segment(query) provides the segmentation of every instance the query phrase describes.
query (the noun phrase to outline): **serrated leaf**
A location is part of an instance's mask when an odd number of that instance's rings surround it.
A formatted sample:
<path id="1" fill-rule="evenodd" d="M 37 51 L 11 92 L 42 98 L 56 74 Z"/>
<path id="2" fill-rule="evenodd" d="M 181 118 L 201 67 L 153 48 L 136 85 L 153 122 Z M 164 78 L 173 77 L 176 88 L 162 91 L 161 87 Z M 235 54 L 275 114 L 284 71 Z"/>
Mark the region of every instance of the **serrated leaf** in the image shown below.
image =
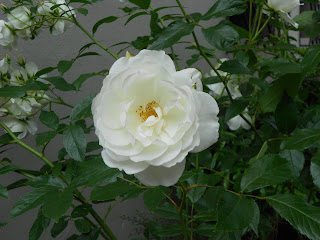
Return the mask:
<path id="1" fill-rule="evenodd" d="M 135 186 L 130 185 L 126 183 L 120 182 L 116 182 L 103 186 L 98 186 L 93 189 L 90 196 L 90 200 L 103 201 L 107 201 L 115 199 L 116 197 L 128 192 L 129 191 L 136 188 Z"/>
<path id="2" fill-rule="evenodd" d="M 63 220 L 65 219 L 60 219 L 59 222 L 55 223 L 52 228 L 51 231 L 51 235 L 54 239 L 55 238 L 68 226 L 68 221 Z"/>
<path id="3" fill-rule="evenodd" d="M 9 165 L 5 166 L 1 168 L 0 169 L 0 175 L 1 175 L 17 170 L 21 168 L 20 166 L 16 165 Z"/>
<path id="4" fill-rule="evenodd" d="M 143 9 L 148 9 L 150 5 L 151 0 L 130 0 L 128 1 L 138 6 Z"/>
<path id="5" fill-rule="evenodd" d="M 226 122 L 236 116 L 242 113 L 248 105 L 248 102 L 240 100 L 236 100 L 230 105 L 231 106 L 227 109 L 225 117 L 225 122 Z"/>
<path id="6" fill-rule="evenodd" d="M 291 170 L 291 176 L 294 178 L 298 178 L 304 166 L 305 160 L 304 155 L 302 152 L 294 150 L 285 150 L 280 152 L 279 156 L 286 159 L 289 163 L 289 166 Z"/>
<path id="7" fill-rule="evenodd" d="M 60 180 L 59 178 L 48 175 L 43 175 L 32 179 L 24 184 L 30 186 L 34 188 L 39 188 L 50 187 L 60 189 L 60 188 L 64 188 L 64 186 Z"/>
<path id="8" fill-rule="evenodd" d="M 74 62 L 74 60 L 66 61 L 68 60 L 63 60 L 59 61 L 59 62 L 57 66 L 57 68 L 61 76 L 71 68 Z"/>
<path id="9" fill-rule="evenodd" d="M 3 186 L 0 184 L 0 198 L 4 198 L 8 199 L 9 197 L 7 188 Z"/>
<path id="10" fill-rule="evenodd" d="M 63 133 L 63 143 L 65 148 L 68 153 L 74 160 L 79 161 L 83 161 L 85 157 L 86 142 L 86 138 L 82 128 L 80 126 L 76 125 L 71 125 L 65 129 Z"/>
<path id="11" fill-rule="evenodd" d="M 310 172 L 312 176 L 314 184 L 319 188 L 320 188 L 320 150 L 318 150 L 316 154 L 312 157 L 311 161 Z"/>
<path id="12" fill-rule="evenodd" d="M 196 227 L 194 231 L 197 234 L 201 236 L 205 236 L 209 237 L 212 236 L 213 232 L 215 228 L 215 225 L 211 223 L 202 223 Z"/>
<path id="13" fill-rule="evenodd" d="M 89 117 L 91 114 L 91 108 L 92 100 L 95 98 L 96 94 L 92 94 L 79 101 L 74 107 L 70 115 L 70 119 L 71 121 L 75 121 L 80 120 L 80 119 Z"/>
<path id="14" fill-rule="evenodd" d="M 283 194 L 281 195 L 276 195 L 267 197 L 267 201 L 280 215 L 280 216 L 286 220 L 295 228 L 302 234 L 306 236 L 310 239 L 314 239 L 315 240 L 320 239 L 320 227 L 319 229 L 320 221 L 320 207 L 315 207 L 307 203 L 300 197 L 295 195 L 287 194 Z"/>
<path id="15" fill-rule="evenodd" d="M 66 190 L 62 192 L 57 190 L 48 193 L 44 196 L 43 203 L 43 214 L 48 217 L 52 218 L 56 221 L 54 222 L 59 222 L 59 220 L 65 213 L 69 208 L 73 200 L 73 192 L 69 190 Z"/>
<path id="16" fill-rule="evenodd" d="M 156 216 L 167 219 L 172 219 L 179 220 L 180 217 L 178 212 L 174 205 L 172 203 L 166 202 L 161 204 L 157 207 L 157 208 L 153 210 L 153 212 Z"/>
<path id="17" fill-rule="evenodd" d="M 228 231 L 226 232 L 233 231 L 242 230 L 247 227 L 251 224 L 254 218 L 254 207 L 253 200 L 245 197 L 238 196 L 228 192 L 225 192 L 222 196 L 219 202 L 218 215 L 218 220 L 214 232 L 223 231 Z"/>
<path id="18" fill-rule="evenodd" d="M 101 25 L 105 23 L 109 23 L 113 22 L 119 18 L 114 16 L 110 16 L 105 18 L 104 18 L 98 21 L 94 26 L 92 30 L 92 33 L 95 34 L 95 33 Z"/>
<path id="19" fill-rule="evenodd" d="M 79 219 L 74 222 L 75 224 L 75 226 L 79 232 L 84 233 L 88 233 L 91 229 L 91 224 L 87 221 L 83 219 Z"/>
<path id="20" fill-rule="evenodd" d="M 226 21 L 222 21 L 217 25 L 209 28 L 203 29 L 202 30 L 203 35 L 205 39 L 210 45 L 219 50 L 226 51 L 230 51 L 234 50 L 234 46 L 239 38 L 240 37 L 237 31 Z"/>
<path id="21" fill-rule="evenodd" d="M 250 192 L 257 189 L 268 186 L 281 183 L 289 179 L 291 175 L 291 171 L 287 160 L 282 158 L 278 155 L 269 154 L 264 156 L 261 158 L 256 160 L 247 170 L 244 174 L 241 181 L 241 191 Z"/>
<path id="22" fill-rule="evenodd" d="M 56 130 L 59 128 L 59 118 L 53 111 L 49 112 L 42 110 L 39 117 L 40 122 L 47 126 L 48 127 L 53 129 Z"/>
<path id="23" fill-rule="evenodd" d="M 45 132 L 37 134 L 36 139 L 36 147 L 42 146 L 42 145 L 46 144 L 54 138 L 58 133 L 57 131 L 48 131 L 50 132 Z"/>
<path id="24" fill-rule="evenodd" d="M 72 84 L 75 86 L 75 90 L 78 91 L 79 91 L 79 90 L 84 82 L 88 79 L 92 77 L 98 75 L 95 73 L 86 73 L 88 74 L 83 74 L 78 77 Z"/>
<path id="25" fill-rule="evenodd" d="M 311 147 L 318 142 L 319 142 L 320 138 L 320 129 L 300 129 L 294 132 L 295 134 L 291 137 L 289 137 L 285 144 L 284 148 L 286 149 L 299 150 L 303 150 L 307 148 Z"/>
<path id="26" fill-rule="evenodd" d="M 194 28 L 194 25 L 192 24 L 187 23 L 183 22 L 177 22 L 179 21 L 171 23 L 168 27 L 167 27 L 159 34 L 154 42 L 149 49 L 154 50 L 161 50 L 167 48 L 171 46 L 177 42 L 184 36 L 191 34 Z"/>
<path id="27" fill-rule="evenodd" d="M 187 179 L 188 186 L 199 185 L 207 185 L 208 183 L 208 177 L 205 173 L 201 172 L 198 172 L 198 173 Z M 192 203 L 196 203 L 199 200 L 206 190 L 206 187 L 195 187 L 191 189 L 190 189 L 187 194 L 188 197 Z"/>
<path id="28" fill-rule="evenodd" d="M 220 0 L 215 2 L 215 3 L 202 18 L 202 20 L 209 20 L 214 17 L 214 18 L 225 17 L 236 15 L 243 13 L 247 9 L 247 5 L 245 0 L 232 0 L 234 1 L 226 0 Z"/>

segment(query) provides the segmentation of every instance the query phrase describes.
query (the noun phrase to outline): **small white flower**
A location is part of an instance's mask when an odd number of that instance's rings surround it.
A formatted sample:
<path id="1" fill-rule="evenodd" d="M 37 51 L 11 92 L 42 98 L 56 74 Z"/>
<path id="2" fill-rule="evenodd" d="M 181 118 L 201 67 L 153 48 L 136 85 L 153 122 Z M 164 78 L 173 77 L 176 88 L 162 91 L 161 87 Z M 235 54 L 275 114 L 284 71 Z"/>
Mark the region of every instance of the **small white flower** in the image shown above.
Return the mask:
<path id="1" fill-rule="evenodd" d="M 25 64 L 24 68 L 18 69 L 20 70 L 15 70 L 11 77 L 10 82 L 11 80 L 11 85 L 17 86 L 21 86 L 25 85 L 27 81 L 32 79 L 36 74 L 38 72 L 38 68 L 36 64 L 32 62 L 29 62 Z M 40 76 L 43 77 L 45 76 Z"/>
<path id="2" fill-rule="evenodd" d="M 289 13 L 297 7 L 304 4 L 300 4 L 300 0 L 268 0 L 268 6 L 274 10 L 279 13 L 280 17 L 282 18 L 286 21 L 291 24 L 296 28 L 300 27 L 299 26 L 290 16 Z M 265 11 L 266 14 L 271 14 L 267 11 Z"/>
<path id="3" fill-rule="evenodd" d="M 18 36 L 22 38 L 30 38 L 32 35 L 31 30 L 33 23 L 31 19 L 31 12 L 27 7 L 23 6 L 19 6 L 11 11 L 8 15 L 8 20 L 12 25 L 14 28 L 17 35 Z"/>
<path id="4" fill-rule="evenodd" d="M 51 33 L 54 35 L 62 34 L 66 30 L 74 25 L 72 22 L 66 20 L 60 19 L 50 19 L 49 17 L 52 16 L 67 18 L 69 18 L 73 15 L 76 16 L 74 11 L 72 7 L 67 5 L 66 4 L 65 0 L 52 0 L 50 1 L 44 1 L 42 5 L 38 6 L 38 13 L 44 15 L 48 16 L 48 22 L 51 24 Z M 61 5 L 52 10 L 51 11 L 51 7 L 58 4 L 62 4 Z"/>
<path id="5" fill-rule="evenodd" d="M 6 74 L 8 72 L 8 68 L 9 66 L 5 58 L 4 59 L 0 61 L 0 73 L 2 74 Z"/>
<path id="6" fill-rule="evenodd" d="M 234 130 L 232 131 L 238 130 L 242 128 L 248 130 L 251 128 L 249 124 L 239 115 L 238 115 L 227 121 L 227 124 L 230 130 Z M 245 113 L 244 111 L 243 115 L 249 122 L 253 122 L 252 121 L 251 117 L 247 114 L 248 109 L 245 109 Z"/>
<path id="7" fill-rule="evenodd" d="M 143 184 L 151 186 L 163 185 L 170 186 L 176 183 L 182 174 L 185 166 L 186 157 L 189 152 L 198 152 L 207 148 L 217 141 L 218 137 L 219 125 L 217 116 L 219 109 L 216 102 L 210 95 L 192 88 L 195 84 L 201 90 L 201 75 L 198 70 L 191 68 L 177 71 L 171 58 L 162 51 L 142 50 L 138 55 L 129 58 L 123 57 L 116 61 L 111 68 L 108 76 L 104 79 L 102 89 L 93 101 L 92 106 L 93 119 L 100 145 L 103 147 L 102 156 L 106 164 L 111 167 L 123 170 L 128 174 L 134 174 Z"/>
<path id="8" fill-rule="evenodd" d="M 0 20 L 0 45 L 1 45 L 10 49 L 16 47 L 16 37 L 8 27 L 13 28 L 13 26 L 10 22 L 6 22 L 2 20 Z"/>
<path id="9" fill-rule="evenodd" d="M 24 138 L 27 134 L 28 132 L 33 135 L 38 131 L 37 126 L 34 120 L 30 119 L 24 120 L 17 119 L 16 117 L 10 115 L 3 118 L 3 120 L 4 124 L 13 132 L 20 132 L 20 133 L 17 137 L 20 139 Z"/>

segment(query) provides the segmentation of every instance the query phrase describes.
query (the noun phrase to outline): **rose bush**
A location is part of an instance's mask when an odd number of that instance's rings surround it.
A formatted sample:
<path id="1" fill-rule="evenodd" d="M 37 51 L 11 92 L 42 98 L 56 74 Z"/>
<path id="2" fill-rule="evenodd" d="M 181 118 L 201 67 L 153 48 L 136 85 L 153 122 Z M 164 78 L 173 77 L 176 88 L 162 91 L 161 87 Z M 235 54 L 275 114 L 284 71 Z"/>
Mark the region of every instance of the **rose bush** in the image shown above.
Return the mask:
<path id="1" fill-rule="evenodd" d="M 138 55 L 129 58 L 123 57 L 116 61 L 111 68 L 109 74 L 104 81 L 102 89 L 93 102 L 92 111 L 97 135 L 99 139 L 99 144 L 103 147 L 102 156 L 106 164 L 111 167 L 123 170 L 128 174 L 134 174 L 144 185 L 155 186 L 159 185 L 170 186 L 176 183 L 182 174 L 185 166 L 185 158 L 189 152 L 199 152 L 209 147 L 218 140 L 219 132 L 218 114 L 219 110 L 216 102 L 210 95 L 202 92 L 201 74 L 198 70 L 191 68 L 177 71 L 171 58 L 162 51 L 142 50 Z"/>

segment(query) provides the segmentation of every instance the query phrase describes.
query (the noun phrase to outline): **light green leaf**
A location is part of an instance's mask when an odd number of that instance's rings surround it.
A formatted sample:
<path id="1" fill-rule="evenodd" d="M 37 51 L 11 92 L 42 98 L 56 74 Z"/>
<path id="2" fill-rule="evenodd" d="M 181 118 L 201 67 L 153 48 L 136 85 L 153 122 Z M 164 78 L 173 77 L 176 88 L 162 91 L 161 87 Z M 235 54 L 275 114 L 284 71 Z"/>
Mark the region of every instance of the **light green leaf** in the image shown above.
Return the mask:
<path id="1" fill-rule="evenodd" d="M 79 219 L 74 222 L 76 227 L 79 232 L 84 233 L 88 233 L 91 229 L 91 224 L 87 221 L 83 219 Z"/>
<path id="2" fill-rule="evenodd" d="M 313 180 L 314 184 L 319 188 L 320 188 L 320 150 L 318 150 L 316 154 L 312 157 L 311 162 L 310 170 Z"/>
<path id="3" fill-rule="evenodd" d="M 109 23 L 113 22 L 119 18 L 114 16 L 110 16 L 105 18 L 104 18 L 98 21 L 94 26 L 92 30 L 92 33 L 95 34 L 95 33 L 101 25 L 105 23 Z"/>
<path id="4" fill-rule="evenodd" d="M 91 114 L 91 107 L 92 101 L 96 95 L 97 94 L 92 94 L 79 101 L 72 110 L 71 114 L 70 115 L 70 121 L 75 121 L 80 120 L 80 119 L 89 117 Z"/>
<path id="5" fill-rule="evenodd" d="M 257 189 L 268 186 L 281 183 L 285 181 L 290 178 L 291 174 L 291 169 L 290 171 L 288 160 L 284 159 L 277 155 L 268 154 L 261 158 L 256 160 L 247 170 L 242 178 L 241 183 L 241 191 L 250 192 Z"/>
<path id="6" fill-rule="evenodd" d="M 248 105 L 248 102 L 240 100 L 235 100 L 235 102 L 234 100 L 228 109 L 227 109 L 225 117 L 225 122 L 226 122 L 236 116 L 242 113 Z"/>
<path id="7" fill-rule="evenodd" d="M 68 226 L 68 221 L 65 221 L 65 220 L 61 218 L 58 222 L 54 224 L 51 230 L 51 235 L 54 239 L 55 238 Z"/>
<path id="8" fill-rule="evenodd" d="M 8 199 L 9 197 L 7 188 L 3 186 L 0 184 L 0 198 L 4 198 Z"/>
<path id="9" fill-rule="evenodd" d="M 300 197 L 295 195 L 287 194 L 282 195 L 276 195 L 267 197 L 267 201 L 280 215 L 280 216 L 286 220 L 295 228 L 302 234 L 306 236 L 310 239 L 316 240 L 320 239 L 320 227 L 319 229 L 320 221 L 320 207 L 315 207 L 307 203 Z"/>
<path id="10" fill-rule="evenodd" d="M 52 218 L 56 221 L 54 222 L 59 222 L 59 220 L 66 212 L 69 208 L 73 200 L 73 192 L 70 190 L 66 190 L 62 192 L 57 190 L 50 192 L 46 194 L 43 200 L 44 204 L 43 205 L 43 214 L 48 217 Z"/>
<path id="11" fill-rule="evenodd" d="M 49 112 L 42 110 L 40 114 L 39 119 L 41 122 L 42 123 L 48 127 L 53 129 L 56 130 L 59 128 L 59 118 L 53 111 Z"/>
<path id="12" fill-rule="evenodd" d="M 304 155 L 302 152 L 294 150 L 285 150 L 281 152 L 280 152 L 279 156 L 286 159 L 289 163 L 289 166 L 291 170 L 291 176 L 294 178 L 298 178 L 304 166 L 305 160 Z"/>
<path id="13" fill-rule="evenodd" d="M 86 142 L 86 138 L 82 128 L 80 126 L 76 125 L 71 125 L 65 129 L 63 133 L 63 143 L 65 148 L 68 153 L 74 160 L 79 161 L 83 161 L 85 157 Z"/>
<path id="14" fill-rule="evenodd" d="M 209 20 L 214 17 L 214 18 L 225 17 L 236 15 L 243 13 L 247 8 L 247 4 L 245 0 L 231 0 L 233 1 L 227 0 L 220 0 L 215 2 L 215 3 L 202 18 L 202 20 Z"/>
<path id="15" fill-rule="evenodd" d="M 183 22 L 177 22 L 179 21 L 171 23 L 171 24 L 167 27 L 159 34 L 154 42 L 149 49 L 154 50 L 161 50 L 167 48 L 171 46 L 177 42 L 184 36 L 191 34 L 194 28 L 194 25 Z"/>
<path id="16" fill-rule="evenodd" d="M 320 129 L 299 129 L 294 132 L 295 134 L 287 140 L 284 147 L 285 149 L 294 150 L 302 150 L 311 147 L 318 142 L 319 142 L 320 138 Z"/>
<path id="17" fill-rule="evenodd" d="M 90 198 L 90 200 L 103 201 L 107 201 L 115 199 L 117 197 L 137 187 L 121 182 L 115 182 L 104 186 L 99 186 L 95 187 L 91 193 Z"/>

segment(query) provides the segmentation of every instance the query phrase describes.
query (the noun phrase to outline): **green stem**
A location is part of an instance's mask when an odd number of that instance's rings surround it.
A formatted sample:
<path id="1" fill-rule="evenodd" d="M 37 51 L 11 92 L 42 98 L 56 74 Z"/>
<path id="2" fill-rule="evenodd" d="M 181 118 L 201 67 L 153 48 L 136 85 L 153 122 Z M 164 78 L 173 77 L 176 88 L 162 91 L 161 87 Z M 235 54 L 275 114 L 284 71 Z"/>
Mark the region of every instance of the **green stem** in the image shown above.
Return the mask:
<path id="1" fill-rule="evenodd" d="M 200 168 L 199 167 L 199 153 L 196 153 L 196 169 Z"/>
<path id="2" fill-rule="evenodd" d="M 80 25 L 78 21 L 74 18 L 74 21 L 75 25 L 79 27 L 93 42 L 108 53 L 117 60 L 120 58 L 114 53 L 100 43 L 85 29 Z"/>
<path id="3" fill-rule="evenodd" d="M 181 187 L 183 194 L 182 199 L 179 210 L 180 222 L 182 230 L 184 236 L 184 240 L 188 240 L 188 235 L 184 221 L 183 216 L 183 208 L 186 198 L 186 191 L 184 186 L 182 182 L 179 181 L 179 183 Z"/>
<path id="4" fill-rule="evenodd" d="M 249 40 L 251 40 L 252 30 L 252 8 L 253 2 L 252 1 L 254 0 L 250 0 L 250 4 L 249 17 Z"/>
<path id="5" fill-rule="evenodd" d="M 48 159 L 39 152 L 35 150 L 28 145 L 23 142 L 19 139 L 18 139 L 14 133 L 0 120 L 0 124 L 13 139 L 21 146 L 32 153 L 37 156 L 48 165 L 52 168 L 53 166 L 54 168 L 54 164 Z"/>
<path id="6" fill-rule="evenodd" d="M 263 30 L 267 25 L 271 18 L 271 13 L 268 18 L 263 25 L 260 30 L 259 29 L 252 40 L 253 41 L 258 37 Z"/>

